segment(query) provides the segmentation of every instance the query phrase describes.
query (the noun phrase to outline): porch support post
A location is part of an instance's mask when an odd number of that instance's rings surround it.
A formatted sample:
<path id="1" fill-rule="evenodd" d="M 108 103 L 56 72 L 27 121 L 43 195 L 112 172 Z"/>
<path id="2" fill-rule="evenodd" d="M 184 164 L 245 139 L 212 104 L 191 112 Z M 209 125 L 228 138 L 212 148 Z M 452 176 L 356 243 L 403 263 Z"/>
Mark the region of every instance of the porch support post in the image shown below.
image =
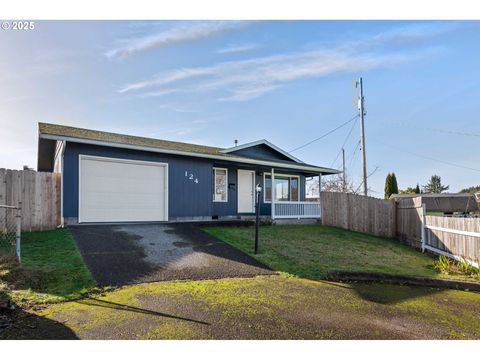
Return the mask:
<path id="1" fill-rule="evenodd" d="M 322 173 L 319 173 L 319 196 L 318 200 L 319 204 L 319 213 L 321 219 L 322 206 L 321 197 L 322 180 Z"/>
<path id="2" fill-rule="evenodd" d="M 272 222 L 275 218 L 275 200 L 276 196 L 275 189 L 275 182 L 274 168 L 272 168 L 271 171 L 271 214 Z"/>

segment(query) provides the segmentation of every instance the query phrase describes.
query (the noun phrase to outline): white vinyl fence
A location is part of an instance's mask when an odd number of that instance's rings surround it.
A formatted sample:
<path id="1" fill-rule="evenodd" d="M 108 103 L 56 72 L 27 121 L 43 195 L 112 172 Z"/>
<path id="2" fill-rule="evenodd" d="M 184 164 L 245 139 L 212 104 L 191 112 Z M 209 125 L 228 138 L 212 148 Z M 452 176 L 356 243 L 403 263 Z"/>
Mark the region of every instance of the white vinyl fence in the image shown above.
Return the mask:
<path id="1" fill-rule="evenodd" d="M 480 218 L 470 218 L 437 216 L 430 216 L 424 215 L 422 221 L 423 226 L 422 249 L 426 250 L 458 260 L 462 261 L 464 260 L 474 266 L 479 267 L 480 259 Z"/>

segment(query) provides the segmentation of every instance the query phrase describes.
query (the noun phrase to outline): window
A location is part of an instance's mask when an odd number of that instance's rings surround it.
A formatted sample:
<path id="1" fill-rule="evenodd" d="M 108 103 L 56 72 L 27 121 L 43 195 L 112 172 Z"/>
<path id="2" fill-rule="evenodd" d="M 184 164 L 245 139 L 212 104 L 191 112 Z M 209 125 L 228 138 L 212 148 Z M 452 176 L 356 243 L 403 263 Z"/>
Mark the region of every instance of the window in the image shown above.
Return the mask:
<path id="1" fill-rule="evenodd" d="M 218 202 L 228 202 L 228 173 L 227 169 L 219 168 L 213 168 L 213 201 Z"/>
<path id="2" fill-rule="evenodd" d="M 280 175 L 275 175 L 275 201 L 299 201 L 299 176 L 285 175 L 278 174 Z M 264 173 L 264 202 L 271 202 L 272 194 L 272 182 L 270 173 Z"/>

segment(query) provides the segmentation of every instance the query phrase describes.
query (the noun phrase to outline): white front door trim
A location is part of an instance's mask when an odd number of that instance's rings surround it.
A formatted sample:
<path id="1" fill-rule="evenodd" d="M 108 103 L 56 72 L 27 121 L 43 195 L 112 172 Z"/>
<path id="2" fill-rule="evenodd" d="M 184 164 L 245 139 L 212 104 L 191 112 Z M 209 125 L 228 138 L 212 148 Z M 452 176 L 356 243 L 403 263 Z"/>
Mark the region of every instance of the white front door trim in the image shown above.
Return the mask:
<path id="1" fill-rule="evenodd" d="M 254 207 L 255 205 L 255 171 L 247 170 L 237 170 L 237 210 L 238 213 L 254 213 L 255 211 Z M 240 173 L 250 173 L 251 175 L 251 182 L 250 187 L 251 195 L 251 204 L 252 204 L 251 208 L 247 209 L 248 208 L 242 208 L 241 197 L 241 193 L 240 189 L 242 185 L 247 186 L 249 186 L 245 183 L 246 184 L 241 184 L 240 181 Z M 243 201 L 247 200 L 244 197 Z M 248 192 L 250 191 L 246 191 L 249 197 Z"/>

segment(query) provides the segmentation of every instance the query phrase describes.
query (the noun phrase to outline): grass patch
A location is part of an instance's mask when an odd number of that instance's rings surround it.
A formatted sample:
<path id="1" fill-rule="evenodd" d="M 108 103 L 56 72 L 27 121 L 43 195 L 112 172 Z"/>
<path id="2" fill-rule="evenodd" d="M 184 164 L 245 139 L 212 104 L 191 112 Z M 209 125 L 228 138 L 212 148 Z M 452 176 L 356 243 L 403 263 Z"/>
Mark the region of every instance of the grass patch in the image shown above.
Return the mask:
<path id="1" fill-rule="evenodd" d="M 434 266 L 437 272 L 448 275 L 461 275 L 470 277 L 477 280 L 480 280 L 480 269 L 470 264 L 466 259 L 462 258 L 459 260 L 450 259 L 441 254 L 438 259 L 434 262 Z"/>
<path id="2" fill-rule="evenodd" d="M 259 255 L 253 255 L 254 228 L 248 227 L 212 227 L 203 229 L 213 235 L 252 256 L 277 271 L 285 272 L 297 276 L 316 279 L 325 278 L 329 271 L 373 272 L 400 275 L 453 278 L 446 274 L 440 274 L 435 270 L 432 256 L 420 252 L 395 240 L 350 231 L 338 228 L 316 225 L 277 225 L 260 227 Z"/>
<path id="3" fill-rule="evenodd" d="M 25 233 L 22 234 L 22 263 L 20 267 L 14 259 L 5 257 L 0 259 L 0 296 L 10 299 L 18 304 L 35 304 L 56 302 L 78 298 L 85 294 L 96 290 L 95 283 L 82 259 L 70 232 L 66 229 L 59 229 L 50 231 Z"/>

